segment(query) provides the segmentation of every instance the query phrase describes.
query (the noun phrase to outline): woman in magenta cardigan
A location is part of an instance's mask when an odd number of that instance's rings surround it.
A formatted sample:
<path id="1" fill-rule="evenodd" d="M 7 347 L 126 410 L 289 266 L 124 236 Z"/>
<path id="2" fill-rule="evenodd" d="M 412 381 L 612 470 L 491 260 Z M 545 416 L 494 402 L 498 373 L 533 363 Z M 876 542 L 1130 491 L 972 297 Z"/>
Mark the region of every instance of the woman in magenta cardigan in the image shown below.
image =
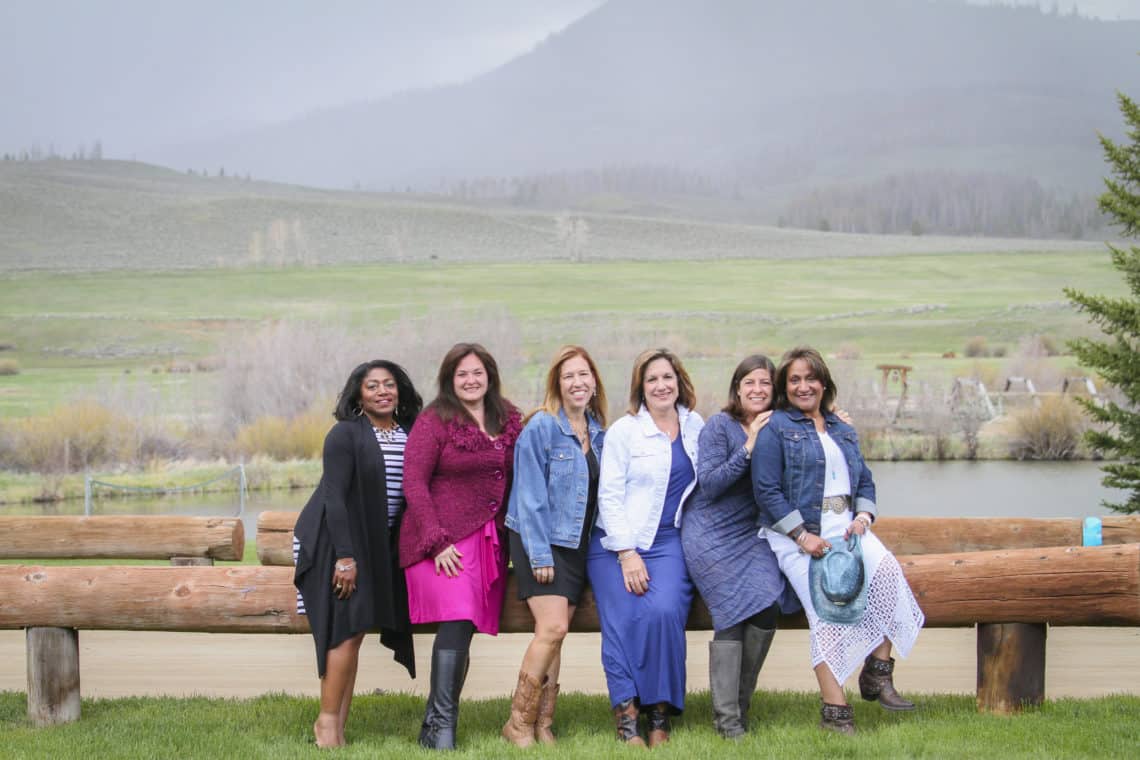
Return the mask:
<path id="1" fill-rule="evenodd" d="M 430 688 L 419 744 L 432 749 L 453 749 L 455 744 L 460 693 L 467 669 L 470 644 L 475 631 L 497 635 L 505 588 L 507 551 L 503 537 L 503 524 L 511 476 L 514 444 L 521 430 L 521 417 L 515 406 L 501 396 L 498 368 L 492 356 L 478 343 L 459 343 L 452 347 L 442 361 L 438 376 L 438 395 L 419 416 L 408 437 L 403 482 L 407 508 L 401 529 L 399 545 L 400 565 L 405 568 L 411 623 L 439 623 L 432 653 Z"/>

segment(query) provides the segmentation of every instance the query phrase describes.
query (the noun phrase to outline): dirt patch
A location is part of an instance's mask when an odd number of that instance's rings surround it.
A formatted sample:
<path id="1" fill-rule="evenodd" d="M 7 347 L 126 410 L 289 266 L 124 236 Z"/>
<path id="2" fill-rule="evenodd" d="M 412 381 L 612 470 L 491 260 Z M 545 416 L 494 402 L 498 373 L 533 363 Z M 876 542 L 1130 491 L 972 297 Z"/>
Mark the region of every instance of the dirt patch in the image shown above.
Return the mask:
<path id="1" fill-rule="evenodd" d="M 81 684 L 84 697 L 111 697 L 164 694 L 245 697 L 272 692 L 318 696 L 312 638 L 301 635 L 234 635 L 149 632 L 81 631 L 80 636 Z M 1140 694 L 1135 674 L 1140 671 L 1140 628 L 1052 628 L 1048 640 L 1046 690 L 1048 698 L 1101 696 L 1116 693 Z M 973 629 L 924 630 L 908 660 L 899 663 L 895 681 L 903 693 L 975 693 L 976 638 Z M 476 636 L 471 671 L 463 696 L 473 698 L 508 695 L 530 636 L 523 633 L 496 637 Z M 371 636 L 363 649 L 357 691 L 362 694 L 378 689 L 426 694 L 432 636 L 416 636 L 417 666 L 421 675 L 413 682 Z M 760 689 L 813 692 L 817 688 L 809 667 L 807 633 L 799 630 L 779 632 L 760 680 Z M 605 683 L 600 663 L 600 637 L 596 634 L 571 634 L 565 645 L 561 683 L 566 692 L 605 693 Z M 0 630 L 0 690 L 26 690 L 25 632 Z M 709 632 L 689 633 L 688 690 L 708 689 L 707 669 Z"/>

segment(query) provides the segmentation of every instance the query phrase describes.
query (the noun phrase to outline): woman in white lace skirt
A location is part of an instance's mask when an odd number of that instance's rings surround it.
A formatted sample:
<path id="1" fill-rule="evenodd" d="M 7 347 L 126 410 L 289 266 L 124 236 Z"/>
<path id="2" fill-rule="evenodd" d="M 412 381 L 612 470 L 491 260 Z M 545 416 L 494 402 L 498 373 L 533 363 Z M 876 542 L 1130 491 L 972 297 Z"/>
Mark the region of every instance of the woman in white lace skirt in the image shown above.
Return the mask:
<path id="1" fill-rule="evenodd" d="M 761 536 L 767 538 L 783 572 L 802 603 L 809 623 L 812 663 L 822 695 L 821 728 L 855 734 L 854 714 L 841 685 L 862 664 L 859 682 L 861 696 L 890 710 L 912 710 L 915 705 L 899 696 L 893 685 L 892 647 L 904 658 L 910 651 L 925 620 L 896 559 L 870 531 L 877 514 L 874 480 L 861 455 L 855 430 L 832 413 L 837 388 L 819 352 L 801 346 L 785 354 L 775 375 L 775 410 L 767 426 L 758 435 L 752 457 L 753 492 L 760 508 Z M 809 569 L 812 556 L 818 558 L 852 534 L 861 536 L 866 584 L 866 610 L 857 621 L 846 623 L 827 622 L 816 612 L 809 588 Z"/>

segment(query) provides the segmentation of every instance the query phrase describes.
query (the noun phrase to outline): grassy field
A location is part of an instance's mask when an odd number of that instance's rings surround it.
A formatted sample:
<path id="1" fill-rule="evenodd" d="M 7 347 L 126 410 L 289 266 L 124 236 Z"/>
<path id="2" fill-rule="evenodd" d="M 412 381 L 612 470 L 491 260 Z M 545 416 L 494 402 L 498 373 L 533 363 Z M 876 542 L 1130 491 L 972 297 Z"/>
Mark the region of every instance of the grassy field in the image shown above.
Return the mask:
<path id="1" fill-rule="evenodd" d="M 747 259 L 715 261 L 435 264 L 225 269 L 181 272 L 9 273 L 1 277 L 0 341 L 15 346 L 2 354 L 19 362 L 20 375 L 0 377 L 0 417 L 32 414 L 107 382 L 140 378 L 180 404 L 212 394 L 211 373 L 195 370 L 195 364 L 223 356 L 234 337 L 272 319 L 306 320 L 342 326 L 359 340 L 358 358 L 391 354 L 417 338 L 408 331 L 431 330 L 436 343 L 475 338 L 506 354 L 504 364 L 523 373 L 505 378 L 508 388 L 523 396 L 532 390 L 534 372 L 560 342 L 581 340 L 601 358 L 611 386 L 621 387 L 630 358 L 646 345 L 666 343 L 690 360 L 698 378 L 719 387 L 739 355 L 754 348 L 776 353 L 795 343 L 813 343 L 828 353 L 854 348 L 866 370 L 878 362 L 904 362 L 918 367 L 918 378 L 969 373 L 975 360 L 940 358 L 945 351 L 961 355 L 966 341 L 979 334 L 1013 354 L 1022 335 L 1045 334 L 1057 341 L 1092 332 L 1085 319 L 1070 307 L 1060 291 L 1067 284 L 1095 293 L 1121 294 L 1125 291 L 1104 252 L 996 252 L 985 254 L 952 253 L 801 260 Z M 395 355 L 419 377 L 431 376 L 436 358 Z"/>
<path id="2" fill-rule="evenodd" d="M 855 708 L 860 734 L 852 739 L 818 731 L 818 698 L 809 694 L 765 693 L 749 734 L 739 742 L 722 741 L 712 729 L 708 692 L 690 695 L 684 717 L 675 722 L 672 742 L 653 756 L 696 758 L 817 757 L 872 758 L 1077 758 L 1130 757 L 1140 745 L 1140 725 L 1134 720 L 1140 699 L 1133 697 L 1051 701 L 1014 718 L 977 714 L 972 697 L 927 696 L 916 713 L 897 715 L 860 702 Z M 311 744 L 311 727 L 317 700 L 271 695 L 249 700 L 141 698 L 84 701 L 82 719 L 74 724 L 38 730 L 27 724 L 25 699 L 22 693 L 0 692 L 0 745 L 6 758 L 187 757 L 297 758 L 327 756 Z M 388 694 L 356 697 L 347 733 L 349 745 L 334 754 L 340 758 L 436 757 L 415 744 L 423 708 L 420 697 Z M 642 755 L 640 751 L 620 747 L 613 738 L 606 698 L 569 693 L 561 698 L 555 725 L 560 741 L 552 748 L 532 747 L 525 754 L 526 758 L 588 758 Z M 508 712 L 507 699 L 464 701 L 461 712 L 457 752 L 448 756 L 477 758 L 525 756 L 504 744 L 497 734 Z"/>

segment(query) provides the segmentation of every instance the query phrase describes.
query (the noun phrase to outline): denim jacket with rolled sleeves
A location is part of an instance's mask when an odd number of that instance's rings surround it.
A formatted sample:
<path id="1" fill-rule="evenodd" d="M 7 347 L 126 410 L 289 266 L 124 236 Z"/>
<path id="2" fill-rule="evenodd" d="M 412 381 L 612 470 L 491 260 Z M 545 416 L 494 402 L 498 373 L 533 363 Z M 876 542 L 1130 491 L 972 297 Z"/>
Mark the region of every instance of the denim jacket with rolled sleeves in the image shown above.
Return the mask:
<path id="1" fill-rule="evenodd" d="M 825 457 L 823 447 L 812 420 L 796 409 L 775 411 L 767 424 L 758 434 L 751 459 L 751 474 L 755 499 L 760 509 L 759 525 L 785 534 L 802 523 L 808 531 L 818 534 L 820 530 L 825 474 Z M 855 513 L 868 512 L 873 518 L 878 516 L 875 501 L 876 491 L 871 472 L 863 460 L 855 430 L 832 413 L 825 413 L 826 430 L 845 457 L 852 490 Z"/>
<path id="2" fill-rule="evenodd" d="M 612 424 L 607 434 L 606 448 L 602 461 L 598 500 L 598 526 L 607 533 L 601 540 L 602 547 L 614 552 L 634 548 L 646 550 L 653 545 L 664 506 L 672 462 L 672 442 L 656 425 L 646 407 L 642 404 L 637 415 L 624 415 Z M 698 437 L 705 423 L 698 413 L 678 404 L 680 432 L 683 447 L 695 470 L 698 459 Z M 697 484 L 695 478 L 684 490 L 674 521 L 674 526 L 680 528 L 683 506 Z"/>
<path id="3" fill-rule="evenodd" d="M 564 411 L 560 409 L 556 417 L 542 411 L 534 413 L 514 445 L 514 478 L 508 504 L 506 527 L 518 533 L 533 568 L 553 566 L 552 545 L 570 548 L 578 548 L 584 529 L 589 530 L 593 526 L 584 526 L 589 486 L 588 466 L 586 457 Z M 588 433 L 593 450 L 600 463 L 605 432 L 597 421 L 587 413 Z"/>

